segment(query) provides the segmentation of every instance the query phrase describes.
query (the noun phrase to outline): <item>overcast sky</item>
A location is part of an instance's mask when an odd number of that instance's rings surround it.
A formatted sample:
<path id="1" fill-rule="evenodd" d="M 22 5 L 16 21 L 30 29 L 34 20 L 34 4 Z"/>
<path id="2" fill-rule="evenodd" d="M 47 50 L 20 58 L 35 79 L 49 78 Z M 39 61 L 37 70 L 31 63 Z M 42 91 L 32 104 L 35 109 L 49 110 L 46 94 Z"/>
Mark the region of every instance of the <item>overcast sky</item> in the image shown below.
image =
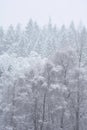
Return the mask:
<path id="1" fill-rule="evenodd" d="M 20 24 L 25 25 L 29 20 L 31 17 L 34 21 L 35 20 L 39 23 L 37 24 L 43 25 L 48 23 L 49 18 L 50 16 L 53 24 L 57 24 L 59 26 L 63 24 L 68 25 L 73 20 L 76 25 L 78 25 L 82 20 L 83 24 L 87 25 L 87 0 L 0 0 L 0 26 L 8 27 L 11 24 L 16 25 L 18 23 L 22 23 Z"/>

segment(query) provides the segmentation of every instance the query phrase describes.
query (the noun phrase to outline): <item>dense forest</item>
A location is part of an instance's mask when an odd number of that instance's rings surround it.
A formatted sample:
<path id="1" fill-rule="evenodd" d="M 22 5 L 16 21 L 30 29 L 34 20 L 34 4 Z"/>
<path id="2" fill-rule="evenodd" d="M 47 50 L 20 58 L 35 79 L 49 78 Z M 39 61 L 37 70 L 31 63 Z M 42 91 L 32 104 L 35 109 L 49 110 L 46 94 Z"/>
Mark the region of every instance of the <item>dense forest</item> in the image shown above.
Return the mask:
<path id="1" fill-rule="evenodd" d="M 52 24 L 50 19 L 48 25 L 41 27 L 35 22 L 30 19 L 25 28 L 21 28 L 21 25 L 19 24 L 15 27 L 11 26 L 6 30 L 4 30 L 3 27 L 0 27 L 0 130 L 87 130 L 87 31 L 86 26 L 80 25 L 77 29 L 72 21 L 69 27 L 63 26 L 59 28 Z"/>

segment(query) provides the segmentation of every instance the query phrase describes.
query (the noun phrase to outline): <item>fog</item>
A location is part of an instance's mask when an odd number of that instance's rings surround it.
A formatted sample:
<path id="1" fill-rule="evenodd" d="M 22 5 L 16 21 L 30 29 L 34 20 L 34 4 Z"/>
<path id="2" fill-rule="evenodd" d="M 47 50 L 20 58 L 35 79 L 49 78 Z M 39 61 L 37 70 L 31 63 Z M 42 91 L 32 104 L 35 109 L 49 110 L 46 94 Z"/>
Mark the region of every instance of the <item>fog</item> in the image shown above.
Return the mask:
<path id="1" fill-rule="evenodd" d="M 87 1 L 85 0 L 0 0 L 0 26 L 8 27 L 10 24 L 17 25 L 15 24 L 20 23 L 24 26 L 28 21 L 31 18 L 36 21 L 38 22 L 38 24 L 42 26 L 43 25 L 48 23 L 49 18 L 50 16 L 53 24 L 57 24 L 59 26 L 63 24 L 68 25 L 69 25 L 71 21 L 75 21 L 74 22 L 76 26 L 81 22 L 86 25 L 87 25 L 87 19 L 86 15 L 87 9 L 86 4 L 87 6 Z"/>

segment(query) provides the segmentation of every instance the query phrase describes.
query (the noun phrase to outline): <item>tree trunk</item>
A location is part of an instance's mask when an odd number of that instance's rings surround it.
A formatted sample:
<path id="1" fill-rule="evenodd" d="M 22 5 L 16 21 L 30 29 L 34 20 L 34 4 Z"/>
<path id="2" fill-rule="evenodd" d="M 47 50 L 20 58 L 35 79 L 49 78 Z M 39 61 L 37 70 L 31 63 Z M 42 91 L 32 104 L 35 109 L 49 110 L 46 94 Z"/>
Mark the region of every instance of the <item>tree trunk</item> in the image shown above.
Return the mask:
<path id="1" fill-rule="evenodd" d="M 60 123 L 60 128 L 62 128 L 62 130 L 64 129 L 64 111 L 65 111 L 63 107 L 62 111 Z"/>
<path id="2" fill-rule="evenodd" d="M 37 130 L 37 97 L 35 100 L 35 103 L 34 106 L 35 104 L 34 109 L 34 130 Z"/>
<path id="3" fill-rule="evenodd" d="M 42 117 L 42 121 L 41 125 L 40 130 L 43 130 L 43 128 L 45 117 L 45 112 L 46 100 L 46 93 L 45 91 L 43 102 L 43 110 Z"/>

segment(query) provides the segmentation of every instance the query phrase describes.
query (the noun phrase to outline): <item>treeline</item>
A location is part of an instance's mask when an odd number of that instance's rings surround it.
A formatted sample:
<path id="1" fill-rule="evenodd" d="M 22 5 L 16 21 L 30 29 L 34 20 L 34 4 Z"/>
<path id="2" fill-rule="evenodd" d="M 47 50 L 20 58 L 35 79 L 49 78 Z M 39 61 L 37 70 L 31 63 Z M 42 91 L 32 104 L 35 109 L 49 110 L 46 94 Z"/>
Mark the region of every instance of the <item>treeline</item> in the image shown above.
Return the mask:
<path id="1" fill-rule="evenodd" d="M 14 28 L 11 24 L 10 27 L 9 26 L 7 30 L 4 30 L 1 26 L 0 29 L 0 53 L 2 54 L 4 52 L 11 53 L 9 54 L 15 53 L 19 56 L 27 56 L 29 55 L 31 51 L 35 51 L 43 56 L 48 56 L 53 54 L 57 50 L 61 48 L 74 47 L 75 47 L 81 42 L 87 43 L 87 29 L 83 26 L 80 24 L 78 28 L 75 28 L 73 21 L 67 29 L 64 24 L 61 28 L 59 28 L 53 25 L 52 24 L 50 20 L 49 21 L 48 25 L 45 25 L 45 26 L 41 28 L 37 23 L 30 20 L 27 25 L 26 25 L 24 29 L 22 29 L 20 24 L 19 24 Z"/>

